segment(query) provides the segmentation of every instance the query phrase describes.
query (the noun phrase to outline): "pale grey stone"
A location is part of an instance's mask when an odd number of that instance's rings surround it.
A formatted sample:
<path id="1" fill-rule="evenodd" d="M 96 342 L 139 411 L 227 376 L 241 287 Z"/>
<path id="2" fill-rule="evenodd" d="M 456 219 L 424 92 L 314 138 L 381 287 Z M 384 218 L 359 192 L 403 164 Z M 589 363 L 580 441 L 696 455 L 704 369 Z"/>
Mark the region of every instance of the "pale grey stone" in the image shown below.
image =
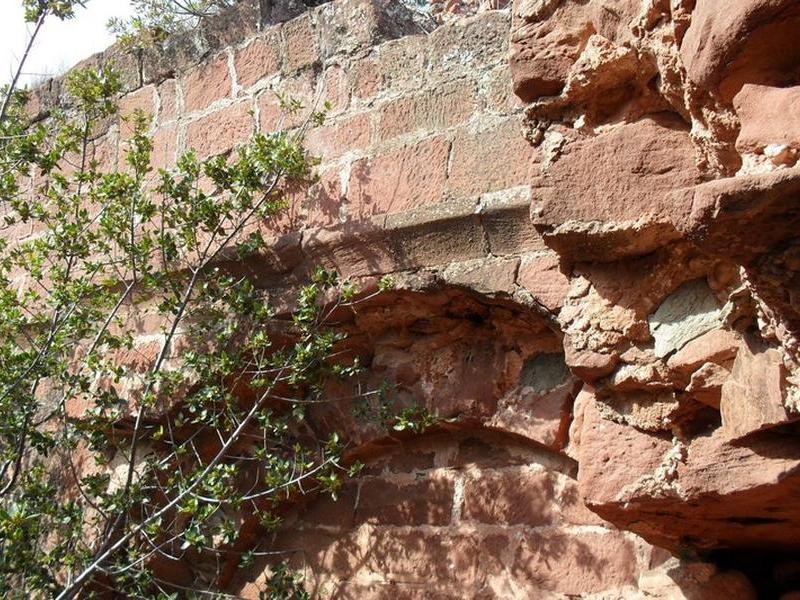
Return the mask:
<path id="1" fill-rule="evenodd" d="M 721 309 L 713 293 L 704 279 L 697 279 L 683 285 L 667 297 L 649 318 L 650 331 L 655 341 L 654 353 L 660 358 L 680 349 L 689 341 L 722 325 Z"/>

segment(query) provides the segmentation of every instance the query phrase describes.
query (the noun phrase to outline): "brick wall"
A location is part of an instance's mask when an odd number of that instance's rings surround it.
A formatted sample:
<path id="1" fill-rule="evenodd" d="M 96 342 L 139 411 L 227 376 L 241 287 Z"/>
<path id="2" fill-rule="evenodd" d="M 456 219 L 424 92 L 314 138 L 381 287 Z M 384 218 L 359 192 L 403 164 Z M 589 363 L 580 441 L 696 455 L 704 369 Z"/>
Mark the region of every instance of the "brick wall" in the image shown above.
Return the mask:
<path id="1" fill-rule="evenodd" d="M 605 591 L 608 597 L 621 597 L 636 582 L 637 574 L 650 568 L 651 548 L 634 535 L 618 532 L 587 510 L 579 499 L 571 459 L 525 444 L 511 436 L 488 432 L 437 434 L 412 441 L 375 459 L 360 479 L 345 488 L 337 501 L 322 499 L 289 520 L 284 530 L 262 542 L 258 550 L 276 553 L 298 569 L 305 569 L 308 587 L 316 598 L 528 598 L 571 597 Z M 240 573 L 233 581 L 230 591 L 248 598 L 258 598 L 264 582 L 267 560 L 250 571 Z"/>
<path id="2" fill-rule="evenodd" d="M 346 598 L 550 598 L 600 593 L 625 594 L 655 559 L 652 548 L 635 536 L 617 531 L 587 510 L 579 498 L 567 435 L 576 388 L 572 380 L 551 385 L 537 377 L 550 371 L 535 361 L 553 356 L 566 374 L 560 340 L 547 321 L 559 309 L 568 281 L 530 223 L 531 185 L 542 159 L 521 133 L 521 107 L 513 97 L 507 60 L 510 13 L 504 10 L 458 19 L 425 34 L 397 3 L 381 0 L 337 0 L 281 24 L 262 27 L 251 2 L 200 31 L 201 42 L 176 46 L 173 60 L 146 56 L 126 69 L 126 94 L 121 98 L 119 119 L 106 124 L 93 143 L 99 161 L 121 167 L 124 145 L 131 133 L 123 118 L 139 108 L 152 115 L 155 165 L 169 168 L 180 153 L 193 147 L 201 156 L 228 153 L 254 133 L 303 127 L 311 111 L 330 101 L 331 109 L 324 127 L 308 130 L 307 148 L 320 156 L 319 183 L 293 198 L 290 214 L 259 226 L 274 240 L 274 251 L 257 267 L 276 304 L 315 265 L 322 264 L 368 285 L 379 275 L 390 273 L 412 294 L 393 298 L 392 314 L 403 322 L 388 322 L 384 304 L 377 304 L 351 324 L 374 375 L 404 383 L 407 396 L 447 417 L 463 419 L 459 425 L 432 435 L 379 439 L 342 414 L 315 416 L 322 426 L 343 425 L 368 469 L 334 501 L 320 498 L 293 512 L 285 528 L 273 537 L 251 523 L 244 524 L 239 547 L 269 553 L 257 566 L 236 573 L 237 554 L 228 559 L 222 578 L 232 592 L 256 599 L 273 562 L 284 558 L 305 571 L 315 596 Z M 143 315 L 137 353 L 152 347 L 157 325 Z M 275 92 L 300 99 L 306 107 L 296 115 L 283 115 Z M 58 81 L 39 91 L 37 112 L 59 95 Z M 117 49 L 89 61 L 121 60 Z"/>

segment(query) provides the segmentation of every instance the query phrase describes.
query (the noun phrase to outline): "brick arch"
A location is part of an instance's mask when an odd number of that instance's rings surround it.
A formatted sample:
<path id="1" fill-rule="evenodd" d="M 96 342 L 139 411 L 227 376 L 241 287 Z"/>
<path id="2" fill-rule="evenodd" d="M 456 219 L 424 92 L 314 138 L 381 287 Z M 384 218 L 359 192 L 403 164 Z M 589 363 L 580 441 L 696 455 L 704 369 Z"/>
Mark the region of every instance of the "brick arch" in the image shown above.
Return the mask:
<path id="1" fill-rule="evenodd" d="M 411 438 L 373 455 L 361 477 L 348 483 L 336 500 L 320 497 L 307 507 L 290 513 L 284 529 L 259 541 L 258 550 L 275 554 L 261 559 L 253 568 L 239 572 L 230 583 L 229 591 L 247 598 L 258 598 L 273 560 L 287 560 L 295 568 L 305 572 L 307 587 L 314 598 L 535 598 L 550 594 L 582 594 L 616 590 L 635 583 L 638 573 L 649 568 L 649 547 L 632 535 L 620 532 L 586 509 L 578 495 L 574 460 L 510 434 L 486 429 L 450 429 Z"/>
<path id="2" fill-rule="evenodd" d="M 321 496 L 287 510 L 284 529 L 273 535 L 246 524 L 240 546 L 271 553 L 254 567 L 235 571 L 235 556 L 226 570 L 228 591 L 256 599 L 272 562 L 285 560 L 305 573 L 313 597 L 360 598 L 409 597 L 540 597 L 544 593 L 571 594 L 599 592 L 634 584 L 639 573 L 649 567 L 650 548 L 634 536 L 620 532 L 587 510 L 577 492 L 577 463 L 567 456 L 568 430 L 579 382 L 566 370 L 559 332 L 535 310 L 505 298 L 493 298 L 459 287 L 441 286 L 421 292 L 402 290 L 379 296 L 350 315 L 342 315 L 342 326 L 350 331 L 350 349 L 363 360 L 368 372 L 357 382 L 330 387 L 330 397 L 348 398 L 355 384 L 366 390 L 389 381 L 397 408 L 414 403 L 435 412 L 443 421 L 423 434 L 398 433 L 356 414 L 358 407 L 347 401 L 319 405 L 311 414 L 312 425 L 320 436 L 336 430 L 351 442 L 348 459 L 366 463 L 362 475 L 346 484 L 336 500 Z"/>

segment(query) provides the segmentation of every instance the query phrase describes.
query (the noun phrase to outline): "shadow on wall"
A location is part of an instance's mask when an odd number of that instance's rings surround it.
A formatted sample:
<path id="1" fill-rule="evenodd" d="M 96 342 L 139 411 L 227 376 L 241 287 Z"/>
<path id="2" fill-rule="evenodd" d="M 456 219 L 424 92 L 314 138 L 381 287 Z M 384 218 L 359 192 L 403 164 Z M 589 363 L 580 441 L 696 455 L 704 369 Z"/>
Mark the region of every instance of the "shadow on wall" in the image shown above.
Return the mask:
<path id="1" fill-rule="evenodd" d="M 598 592 L 634 583 L 639 570 L 632 539 L 610 528 L 583 507 L 572 476 L 576 465 L 564 456 L 527 444 L 516 436 L 485 430 L 443 432 L 417 437 L 381 455 L 373 457 L 363 475 L 345 488 L 337 501 L 319 497 L 307 511 L 295 514 L 277 534 L 262 541 L 260 550 L 277 554 L 264 557 L 256 566 L 238 575 L 229 589 L 246 597 L 256 597 L 272 564 L 284 560 L 305 573 L 308 591 L 316 598 L 446 597 L 532 597 L 549 591 L 568 594 Z"/>

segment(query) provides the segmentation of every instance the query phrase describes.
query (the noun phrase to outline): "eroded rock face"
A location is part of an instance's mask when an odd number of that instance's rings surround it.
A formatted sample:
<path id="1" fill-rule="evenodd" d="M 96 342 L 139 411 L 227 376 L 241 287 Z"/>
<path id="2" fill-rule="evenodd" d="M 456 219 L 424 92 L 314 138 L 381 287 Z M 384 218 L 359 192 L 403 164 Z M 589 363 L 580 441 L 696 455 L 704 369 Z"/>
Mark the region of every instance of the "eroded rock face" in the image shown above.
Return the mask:
<path id="1" fill-rule="evenodd" d="M 589 507 L 604 518 L 672 551 L 796 547 L 800 544 L 800 515 L 795 508 L 800 474 L 798 426 L 798 288 L 797 284 L 798 180 L 800 57 L 796 42 L 800 13 L 797 3 L 782 0 L 590 2 L 517 0 L 513 7 L 511 69 L 516 94 L 526 103 L 526 136 L 545 156 L 533 185 L 531 219 L 547 245 L 556 251 L 570 284 L 558 316 L 568 368 L 585 384 L 577 398 L 567 451 L 579 461 L 579 484 Z"/>

